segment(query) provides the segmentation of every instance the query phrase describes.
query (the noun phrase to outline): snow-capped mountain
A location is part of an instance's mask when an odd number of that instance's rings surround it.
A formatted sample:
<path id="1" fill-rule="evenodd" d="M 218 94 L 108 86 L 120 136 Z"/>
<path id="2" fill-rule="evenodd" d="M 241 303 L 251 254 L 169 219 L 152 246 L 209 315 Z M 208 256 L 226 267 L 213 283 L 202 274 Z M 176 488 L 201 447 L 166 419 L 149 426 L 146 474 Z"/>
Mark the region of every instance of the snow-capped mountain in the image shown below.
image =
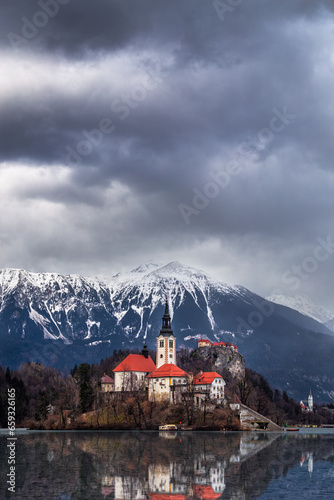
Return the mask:
<path id="1" fill-rule="evenodd" d="M 310 298 L 306 296 L 301 294 L 297 294 L 293 297 L 276 294 L 274 294 L 266 298 L 270 301 L 290 308 L 300 312 L 300 313 L 312 318 L 321 323 L 325 324 L 328 328 L 333 329 L 328 325 L 333 324 L 334 327 L 334 313 L 324 308 L 313 303 Z"/>
<path id="2" fill-rule="evenodd" d="M 34 339 L 59 340 L 68 344 L 79 339 L 83 340 L 92 336 L 99 335 L 102 316 L 113 316 L 110 307 L 109 293 L 104 284 L 97 280 L 93 281 L 76 275 L 64 276 L 53 273 L 32 273 L 22 270 L 7 269 L 0 272 L 0 335 L 6 334 L 26 339 Z"/>
<path id="3" fill-rule="evenodd" d="M 300 399 L 305 396 L 302 391 L 308 392 L 310 383 L 314 389 L 325 401 L 334 387 L 334 335 L 323 324 L 290 308 L 269 301 L 241 286 L 228 285 L 197 269 L 174 262 L 165 265 L 150 263 L 109 278 L 87 278 L 76 275 L 65 276 L 54 273 L 32 273 L 22 270 L 7 269 L 0 271 L 0 365 L 18 366 L 22 361 L 36 361 L 68 368 L 84 361 L 95 362 L 111 354 L 115 349 L 142 348 L 144 341 L 154 350 L 167 297 L 178 348 L 196 347 L 198 339 L 202 337 L 215 341 L 233 341 L 245 357 L 247 366 L 264 374 L 273 385 Z"/>
<path id="4" fill-rule="evenodd" d="M 209 296 L 212 292 L 238 294 L 237 289 L 221 283 L 195 269 L 173 262 L 165 266 L 153 264 L 138 267 L 128 273 L 120 274 L 106 280 L 87 278 L 76 275 L 63 276 L 55 273 L 31 273 L 23 270 L 7 269 L 0 271 L 0 334 L 29 339 L 60 340 L 68 344 L 77 340 L 102 339 L 118 333 L 125 335 L 130 343 L 136 338 L 144 339 L 148 336 L 156 310 L 162 307 L 166 297 L 170 302 L 171 313 L 185 301 L 187 296 L 191 297 L 195 304 L 202 310 L 203 305 L 211 328 L 214 329 L 214 321 L 208 301 Z M 155 326 L 159 327 L 160 319 Z"/>
<path id="5" fill-rule="evenodd" d="M 133 317 L 134 313 L 140 317 L 140 330 L 134 325 L 133 329 L 136 330 L 136 337 L 142 335 L 144 339 L 149 336 L 153 325 L 159 328 L 160 322 L 161 306 L 167 297 L 169 302 L 172 319 L 174 315 L 174 311 L 191 303 L 191 307 L 196 308 L 189 316 L 188 322 L 192 314 L 201 314 L 203 320 L 205 316 L 205 331 L 209 330 L 212 334 L 220 333 L 210 305 L 215 304 L 214 296 L 219 294 L 233 298 L 241 297 L 243 292 L 241 288 L 228 285 L 219 281 L 199 270 L 176 262 L 172 262 L 166 265 L 158 267 L 153 264 L 149 266 L 142 266 L 122 275 L 117 275 L 108 283 L 114 312 L 118 319 L 119 323 L 123 323 L 124 327 L 129 325 L 129 317 Z M 185 325 L 189 332 L 199 333 L 194 324 L 194 328 Z M 154 318 L 157 312 L 159 318 Z M 176 321 L 182 321 L 180 316 Z"/>

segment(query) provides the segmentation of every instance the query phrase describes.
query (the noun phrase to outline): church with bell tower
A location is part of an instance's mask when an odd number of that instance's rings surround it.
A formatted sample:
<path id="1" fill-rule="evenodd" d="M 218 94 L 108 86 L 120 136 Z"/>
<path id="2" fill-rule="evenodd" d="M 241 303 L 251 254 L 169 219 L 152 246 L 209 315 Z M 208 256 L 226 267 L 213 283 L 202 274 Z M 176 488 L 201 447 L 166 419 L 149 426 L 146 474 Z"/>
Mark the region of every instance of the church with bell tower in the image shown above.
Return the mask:
<path id="1" fill-rule="evenodd" d="M 176 338 L 173 333 L 171 326 L 171 319 L 170 315 L 169 310 L 168 300 L 166 299 L 165 307 L 165 311 L 162 320 L 162 327 L 159 336 L 157 337 L 156 364 L 157 369 L 161 366 L 165 364 L 172 364 L 176 365 Z"/>

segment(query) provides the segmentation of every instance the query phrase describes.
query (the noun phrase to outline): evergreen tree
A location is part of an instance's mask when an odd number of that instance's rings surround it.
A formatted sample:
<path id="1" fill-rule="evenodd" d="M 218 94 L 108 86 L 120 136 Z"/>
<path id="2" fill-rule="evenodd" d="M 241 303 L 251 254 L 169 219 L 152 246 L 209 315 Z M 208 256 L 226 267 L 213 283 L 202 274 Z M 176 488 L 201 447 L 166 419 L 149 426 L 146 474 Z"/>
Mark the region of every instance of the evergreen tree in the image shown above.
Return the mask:
<path id="1" fill-rule="evenodd" d="M 85 412 L 90 409 L 94 399 L 94 393 L 93 389 L 91 385 L 91 374 L 90 365 L 87 363 L 82 363 L 78 368 L 75 377 L 79 385 L 79 395 L 80 401 L 79 405 L 82 412 Z"/>
<path id="2" fill-rule="evenodd" d="M 78 368 L 76 363 L 74 367 L 73 368 L 73 369 L 70 370 L 70 375 L 73 377 L 76 375 Z"/>
<path id="3" fill-rule="evenodd" d="M 10 385 L 11 381 L 11 372 L 9 368 L 10 367 L 7 367 L 5 377 L 6 382 Z"/>

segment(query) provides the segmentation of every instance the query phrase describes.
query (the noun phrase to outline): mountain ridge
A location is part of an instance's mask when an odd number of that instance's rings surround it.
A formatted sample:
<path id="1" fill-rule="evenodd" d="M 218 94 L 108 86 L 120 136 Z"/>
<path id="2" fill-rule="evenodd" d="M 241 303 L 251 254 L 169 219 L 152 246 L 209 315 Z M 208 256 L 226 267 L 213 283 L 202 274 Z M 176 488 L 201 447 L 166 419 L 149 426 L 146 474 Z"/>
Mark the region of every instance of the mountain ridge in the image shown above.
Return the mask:
<path id="1" fill-rule="evenodd" d="M 318 385 L 317 396 L 331 400 L 334 395 L 334 370 L 331 365 L 334 354 L 334 339 L 326 326 L 290 308 L 271 302 L 239 285 L 228 285 L 197 269 L 175 261 L 164 265 L 152 263 L 140 266 L 127 273 L 120 273 L 108 279 L 83 277 L 76 274 L 64 276 L 56 273 L 32 273 L 22 270 L 0 270 L 0 338 L 4 347 L 0 359 L 1 363 L 16 365 L 23 361 L 41 361 L 69 369 L 75 364 L 85 360 L 94 362 L 112 353 L 114 349 L 140 349 L 145 341 L 150 348 L 155 348 L 156 336 L 160 330 L 165 298 L 168 298 L 178 348 L 195 348 L 200 337 L 207 338 L 214 342 L 225 341 L 236 343 L 246 360 L 247 366 L 264 374 L 273 385 L 298 397 L 311 382 Z"/>
<path id="2" fill-rule="evenodd" d="M 290 308 L 296 310 L 301 313 L 314 319 L 317 321 L 326 325 L 334 321 L 334 313 L 325 308 L 321 306 L 316 305 L 310 298 L 306 296 L 301 294 L 296 294 L 294 297 L 277 294 L 274 294 L 266 298 L 270 301 Z"/>

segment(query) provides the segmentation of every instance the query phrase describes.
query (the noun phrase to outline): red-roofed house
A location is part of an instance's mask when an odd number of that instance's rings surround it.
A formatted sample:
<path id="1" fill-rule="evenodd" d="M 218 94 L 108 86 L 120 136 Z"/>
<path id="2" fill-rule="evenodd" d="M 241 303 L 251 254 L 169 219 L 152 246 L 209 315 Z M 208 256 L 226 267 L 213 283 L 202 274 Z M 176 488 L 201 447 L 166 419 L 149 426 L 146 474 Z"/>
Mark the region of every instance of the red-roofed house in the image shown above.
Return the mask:
<path id="1" fill-rule="evenodd" d="M 210 340 L 206 339 L 200 339 L 198 342 L 198 347 L 211 347 L 212 344 Z"/>
<path id="2" fill-rule="evenodd" d="M 113 370 L 115 378 L 115 392 L 126 391 L 130 391 L 144 389 L 147 375 L 155 370 L 156 367 L 152 359 L 148 354 L 148 351 L 145 345 L 142 354 L 130 354 Z"/>
<path id="3" fill-rule="evenodd" d="M 101 391 L 104 392 L 110 392 L 114 391 L 114 379 L 113 379 L 104 373 L 104 376 L 100 379 L 101 387 Z"/>
<path id="4" fill-rule="evenodd" d="M 197 405 L 200 406 L 203 401 L 209 400 L 218 404 L 222 403 L 224 399 L 224 388 L 226 384 L 224 380 L 221 375 L 216 372 L 201 372 L 193 378 L 193 383 L 195 391 L 195 400 Z"/>
<path id="5" fill-rule="evenodd" d="M 164 364 L 147 376 L 148 384 L 148 397 L 150 401 L 168 400 L 171 402 L 175 402 L 179 399 L 181 391 L 187 389 L 188 385 L 188 381 L 191 381 L 190 376 L 184 371 L 173 364 Z"/>
<path id="6" fill-rule="evenodd" d="M 179 494 L 170 494 L 160 493 L 156 494 L 148 494 L 148 496 L 149 500 L 186 500 L 186 498 L 189 498 L 185 495 Z"/>
<path id="7" fill-rule="evenodd" d="M 215 500 L 221 496 L 221 492 L 216 493 L 211 485 L 194 485 L 193 488 L 193 493 L 196 498 L 200 498 L 204 500 Z"/>

